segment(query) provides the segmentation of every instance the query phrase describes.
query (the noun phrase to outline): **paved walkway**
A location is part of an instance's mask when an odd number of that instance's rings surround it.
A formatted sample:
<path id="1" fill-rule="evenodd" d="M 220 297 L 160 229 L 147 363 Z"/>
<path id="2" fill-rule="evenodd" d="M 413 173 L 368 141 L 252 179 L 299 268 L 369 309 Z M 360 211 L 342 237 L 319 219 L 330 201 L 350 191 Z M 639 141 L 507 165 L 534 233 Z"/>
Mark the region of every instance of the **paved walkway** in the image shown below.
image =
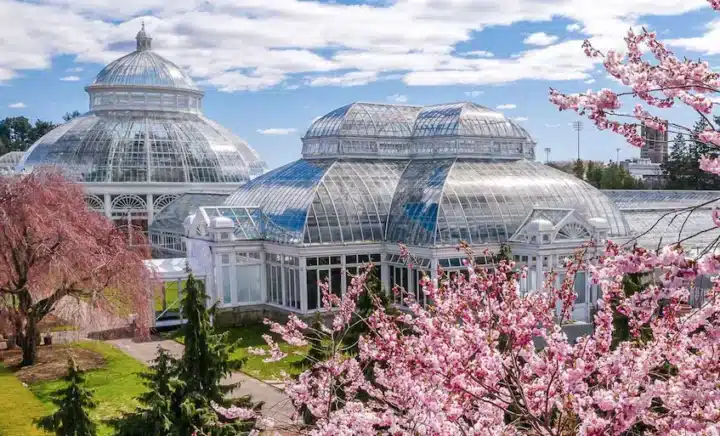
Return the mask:
<path id="1" fill-rule="evenodd" d="M 235 372 L 225 380 L 228 384 L 240 382 L 241 386 L 230 393 L 230 397 L 235 398 L 250 394 L 254 401 L 263 401 L 262 414 L 275 420 L 276 426 L 281 428 L 292 426 L 292 416 L 294 409 L 288 397 L 279 389 L 269 384 L 240 372 Z M 173 355 L 179 357 L 183 351 L 183 345 L 173 340 L 163 340 L 157 339 L 147 342 L 135 342 L 130 338 L 105 341 L 115 346 L 134 358 L 146 364 L 150 363 L 156 356 L 158 346 L 162 347 Z"/>

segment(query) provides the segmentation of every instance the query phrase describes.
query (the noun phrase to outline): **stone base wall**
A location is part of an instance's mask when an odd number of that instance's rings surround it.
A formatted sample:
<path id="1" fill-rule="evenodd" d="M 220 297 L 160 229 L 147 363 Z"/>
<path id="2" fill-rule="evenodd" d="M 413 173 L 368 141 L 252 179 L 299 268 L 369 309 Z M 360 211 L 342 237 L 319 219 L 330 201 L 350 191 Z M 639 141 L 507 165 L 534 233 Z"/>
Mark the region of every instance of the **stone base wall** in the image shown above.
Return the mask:
<path id="1" fill-rule="evenodd" d="M 264 305 L 256 305 L 252 306 L 246 306 L 227 308 L 218 308 L 217 312 L 215 316 L 214 325 L 220 327 L 234 327 L 258 324 L 261 324 L 265 318 L 271 319 L 277 322 L 284 323 L 291 313 L 275 307 Z"/>

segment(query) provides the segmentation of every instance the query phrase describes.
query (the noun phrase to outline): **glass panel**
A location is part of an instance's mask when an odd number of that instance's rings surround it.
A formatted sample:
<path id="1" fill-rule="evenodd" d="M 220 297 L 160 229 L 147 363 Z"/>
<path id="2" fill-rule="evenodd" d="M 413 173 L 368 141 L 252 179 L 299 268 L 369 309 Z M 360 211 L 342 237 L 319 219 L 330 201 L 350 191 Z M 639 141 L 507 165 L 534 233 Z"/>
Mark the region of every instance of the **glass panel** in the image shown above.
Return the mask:
<path id="1" fill-rule="evenodd" d="M 318 270 L 308 270 L 306 274 L 307 276 L 307 298 L 308 310 L 313 310 L 318 308 L 318 284 L 317 286 L 318 278 Z"/>
<path id="2" fill-rule="evenodd" d="M 223 300 L 224 304 L 231 304 L 231 292 L 232 288 L 231 273 L 231 266 L 221 266 L 222 271 L 223 291 Z"/>
<path id="3" fill-rule="evenodd" d="M 577 296 L 576 303 L 586 303 L 585 273 L 584 271 L 578 271 L 575 276 L 574 285 L 574 289 Z"/>
<path id="4" fill-rule="evenodd" d="M 344 294 L 344 289 L 343 291 L 341 282 L 342 278 L 342 268 L 333 268 L 331 271 L 331 290 L 335 295 L 340 296 Z"/>

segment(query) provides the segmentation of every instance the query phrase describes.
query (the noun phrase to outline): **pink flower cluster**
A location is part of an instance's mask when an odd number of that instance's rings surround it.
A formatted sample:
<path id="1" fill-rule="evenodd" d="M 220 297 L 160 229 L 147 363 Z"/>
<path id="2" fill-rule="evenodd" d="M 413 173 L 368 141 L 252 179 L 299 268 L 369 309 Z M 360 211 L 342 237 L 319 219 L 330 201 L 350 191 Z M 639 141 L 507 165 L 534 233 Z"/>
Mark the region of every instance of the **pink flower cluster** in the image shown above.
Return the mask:
<path id="1" fill-rule="evenodd" d="M 668 121 L 651 114 L 640 104 L 636 104 L 631 115 L 618 112 L 623 106 L 620 101 L 621 96 L 630 95 L 641 100 L 647 105 L 661 109 L 672 107 L 678 101 L 703 114 L 710 114 L 713 104 L 706 94 L 720 92 L 720 76 L 712 71 L 707 62 L 686 59 L 680 60 L 657 39 L 655 33 L 644 30 L 639 35 L 630 30 L 625 39 L 627 51 L 625 55 L 615 51 L 609 51 L 604 55 L 587 41 L 582 45 L 587 56 L 595 58 L 603 58 L 603 64 L 607 72 L 623 84 L 631 88 L 630 92 L 620 94 L 607 89 L 597 92 L 589 91 L 583 94 L 565 95 L 551 88 L 549 97 L 551 102 L 561 110 L 570 109 L 588 117 L 600 130 L 608 129 L 624 136 L 631 145 L 641 147 L 644 143 L 643 139 L 638 133 L 638 123 L 623 123 L 609 117 L 616 116 L 634 118 L 642 124 L 661 131 L 668 131 Z M 716 145 L 720 145 L 720 136 L 713 128 L 700 134 L 700 140 Z M 652 60 L 645 60 L 643 51 L 645 47 L 652 56 Z M 710 0 L 711 6 L 717 10 L 719 1 Z"/>
<path id="2" fill-rule="evenodd" d="M 422 285 L 430 304 L 426 307 L 410 301 L 410 312 L 391 316 L 380 305 L 364 320 L 372 333 L 361 337 L 358 356 L 343 355 L 341 343 L 333 347 L 335 353 L 288 383 L 286 391 L 296 407 L 305 409 L 316 418 L 306 432 L 317 435 L 429 435 L 544 434 L 615 435 L 636 433 L 669 435 L 720 434 L 720 301 L 716 282 L 705 304 L 686 313 L 688 289 L 699 275 L 720 273 L 720 257 L 708 256 L 699 260 L 689 259 L 680 247 L 669 247 L 657 252 L 639 248 L 628 251 L 609 243 L 604 250 L 589 246 L 567 261 L 565 277 L 557 287 L 554 274 L 549 274 L 544 289 L 519 295 L 517 281 L 520 274 L 512 262 L 502 261 L 490 268 L 474 264 L 472 255 L 467 261 L 468 275 L 452 279 L 443 274 L 436 283 L 424 278 Z M 603 293 L 594 321 L 595 332 L 572 343 L 559 326 L 572 311 L 575 298 L 573 282 L 577 271 L 586 270 Z M 614 319 L 617 312 L 627 317 L 632 339 L 613 345 Z M 624 293 L 623 278 L 628 274 L 645 274 L 649 283 L 645 289 L 629 296 Z M 308 329 L 294 320 L 279 331 L 291 341 Z M 354 298 L 363 289 L 365 276 L 359 275 L 344 298 Z M 341 341 L 343 330 L 324 330 L 332 340 Z M 340 309 L 335 321 L 348 329 L 347 316 Z M 590 253 L 597 257 L 592 263 L 585 259 Z M 557 304 L 563 306 L 556 317 Z"/>

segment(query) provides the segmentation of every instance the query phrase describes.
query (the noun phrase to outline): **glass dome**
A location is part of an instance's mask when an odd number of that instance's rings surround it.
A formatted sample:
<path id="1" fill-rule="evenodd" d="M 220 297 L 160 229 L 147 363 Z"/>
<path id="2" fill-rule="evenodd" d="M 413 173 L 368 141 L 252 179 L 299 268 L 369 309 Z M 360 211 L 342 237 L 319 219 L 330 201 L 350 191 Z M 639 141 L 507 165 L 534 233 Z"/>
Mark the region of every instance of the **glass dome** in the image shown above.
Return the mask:
<path id="1" fill-rule="evenodd" d="M 90 87 L 116 87 L 137 86 L 160 87 L 199 91 L 199 89 L 188 75 L 172 62 L 153 52 L 151 44 L 152 40 L 147 34 L 143 23 L 142 27 L 136 37 L 136 51 L 120 58 L 110 63 L 98 74 Z"/>
<path id="2" fill-rule="evenodd" d="M 418 106 L 366 103 L 354 103 L 337 109 L 316 120 L 307 131 L 303 139 L 303 158 L 358 157 L 416 158 L 465 157 L 507 159 L 534 159 L 535 142 L 526 130 L 500 113 L 470 102 L 459 102 L 424 107 Z"/>
<path id="3" fill-rule="evenodd" d="M 267 170 L 266 165 L 249 145 L 226 129 L 203 116 L 201 105 L 203 94 L 186 74 L 171 62 L 152 52 L 151 40 L 146 33 L 144 27 L 136 36 L 138 50 L 109 64 L 97 76 L 92 85 L 86 88 L 90 96 L 90 112 L 56 128 L 38 140 L 25 154 L 18 166 L 18 170 L 29 170 L 40 165 L 58 165 L 74 179 L 85 182 L 242 183 Z"/>
<path id="4" fill-rule="evenodd" d="M 601 192 L 590 185 L 569 175 L 539 163 L 525 160 L 508 161 L 455 158 L 434 160 L 334 159 L 300 160 L 270 172 L 241 187 L 224 202 L 225 207 L 251 206 L 260 208 L 271 226 L 266 226 L 266 239 L 284 243 L 300 244 L 378 242 L 405 243 L 410 245 L 439 247 L 456 245 L 461 239 L 472 244 L 502 243 L 509 239 L 535 208 L 567 208 L 576 210 L 584 219 L 599 218 L 607 219 L 612 237 L 629 235 L 629 228 L 618 208 Z"/>

